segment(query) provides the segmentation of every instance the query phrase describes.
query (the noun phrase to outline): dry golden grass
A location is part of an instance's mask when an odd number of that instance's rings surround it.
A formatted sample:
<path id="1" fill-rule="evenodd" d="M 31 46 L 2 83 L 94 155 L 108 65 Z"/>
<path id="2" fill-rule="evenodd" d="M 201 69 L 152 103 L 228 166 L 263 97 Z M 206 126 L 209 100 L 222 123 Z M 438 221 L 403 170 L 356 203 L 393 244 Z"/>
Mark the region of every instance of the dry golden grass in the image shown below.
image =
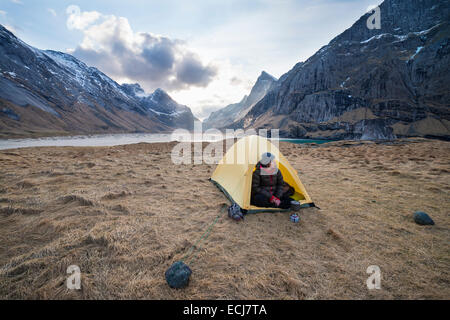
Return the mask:
<path id="1" fill-rule="evenodd" d="M 320 209 L 311 208 L 300 211 L 301 223 L 290 223 L 288 213 L 265 213 L 248 215 L 243 223 L 237 223 L 229 219 L 225 212 L 204 244 L 197 260 L 189 265 L 193 270 L 190 285 L 181 291 L 168 288 L 163 273 L 173 262 L 182 258 L 227 201 L 223 194 L 207 180 L 216 166 L 206 164 L 174 166 L 169 158 L 173 144 L 140 144 L 111 147 L 45 147 L 0 151 L 0 298 L 7 299 L 242 299 L 450 299 L 449 215 L 450 201 L 450 142 L 410 139 L 391 144 L 337 142 L 319 146 L 295 145 L 281 142 L 281 151 L 298 171 L 303 182 Z M 67 266 L 77 264 L 82 271 L 82 290 L 68 290 L 65 284 Z M 379 265 L 382 273 L 382 290 L 368 290 L 366 285 L 368 265 Z M 427 211 L 436 222 L 436 226 L 419 226 L 411 219 L 415 210 Z"/>

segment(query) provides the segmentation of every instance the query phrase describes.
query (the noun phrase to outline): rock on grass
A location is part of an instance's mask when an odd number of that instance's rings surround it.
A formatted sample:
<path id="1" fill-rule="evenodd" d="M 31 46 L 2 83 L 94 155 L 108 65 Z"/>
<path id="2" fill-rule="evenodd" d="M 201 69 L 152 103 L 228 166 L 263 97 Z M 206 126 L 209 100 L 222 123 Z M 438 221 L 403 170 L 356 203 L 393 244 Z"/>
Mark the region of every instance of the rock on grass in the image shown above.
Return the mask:
<path id="1" fill-rule="evenodd" d="M 190 268 L 185 264 L 181 261 L 177 261 L 165 272 L 165 276 L 166 280 L 170 287 L 178 289 L 186 287 L 188 285 L 190 276 L 192 272 Z"/>
<path id="2" fill-rule="evenodd" d="M 417 224 L 424 225 L 432 225 L 436 224 L 434 222 L 429 215 L 424 212 L 420 211 L 416 211 L 414 214 L 414 220 Z"/>

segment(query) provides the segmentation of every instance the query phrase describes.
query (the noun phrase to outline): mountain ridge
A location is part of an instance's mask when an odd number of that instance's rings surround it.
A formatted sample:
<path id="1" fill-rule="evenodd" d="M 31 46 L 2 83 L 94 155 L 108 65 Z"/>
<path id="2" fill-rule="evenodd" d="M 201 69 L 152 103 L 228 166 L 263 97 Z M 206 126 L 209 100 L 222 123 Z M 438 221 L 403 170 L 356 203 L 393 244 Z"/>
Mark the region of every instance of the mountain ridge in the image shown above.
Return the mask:
<path id="1" fill-rule="evenodd" d="M 96 68 L 88 66 L 83 62 L 69 54 L 52 50 L 40 50 L 25 43 L 1 25 L 0 26 L 0 132 L 4 136 L 18 136 L 56 134 L 62 134 L 146 132 L 169 132 L 176 128 L 193 129 L 194 116 L 188 107 L 178 104 L 160 88 L 148 96 L 142 88 L 133 87 L 141 93 L 131 91 L 132 84 L 119 84 Z M 154 97 L 151 103 L 146 99 L 150 96 Z"/>
<path id="2" fill-rule="evenodd" d="M 449 77 L 450 53 L 449 1 L 412 0 L 386 0 L 380 5 L 381 19 L 381 29 L 368 29 L 365 22 L 371 13 L 365 14 L 349 28 L 333 39 L 305 61 L 298 63 L 279 80 L 259 102 L 254 105 L 244 118 L 231 124 L 229 128 L 278 128 L 283 136 L 299 138 L 348 139 L 392 139 L 397 137 L 418 136 L 450 138 L 450 98 Z"/>
<path id="3" fill-rule="evenodd" d="M 249 94 L 244 96 L 240 102 L 236 103 L 230 104 L 216 111 L 211 113 L 209 117 L 203 121 L 204 129 L 215 128 L 219 129 L 225 127 L 230 124 L 243 118 L 252 107 L 261 99 L 262 99 L 271 87 L 277 80 L 276 78 L 264 71 L 263 70 L 258 77 Z"/>

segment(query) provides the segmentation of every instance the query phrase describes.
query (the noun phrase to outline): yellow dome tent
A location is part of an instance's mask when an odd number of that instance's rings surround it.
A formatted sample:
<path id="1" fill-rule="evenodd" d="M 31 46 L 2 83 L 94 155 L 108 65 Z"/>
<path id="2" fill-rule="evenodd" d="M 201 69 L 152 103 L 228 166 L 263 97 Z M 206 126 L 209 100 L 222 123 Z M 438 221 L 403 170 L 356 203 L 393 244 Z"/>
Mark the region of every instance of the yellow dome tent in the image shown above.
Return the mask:
<path id="1" fill-rule="evenodd" d="M 301 207 L 313 207 L 314 204 L 299 178 L 297 172 L 289 163 L 274 144 L 264 137 L 254 135 L 242 137 L 231 147 L 220 161 L 210 179 L 232 202 L 236 203 L 243 209 L 249 212 L 272 211 L 279 211 L 284 209 L 276 208 L 267 208 L 257 207 L 250 204 L 252 175 L 256 165 L 261 155 L 265 152 L 269 152 L 275 155 L 277 165 L 283 176 L 284 180 L 295 189 L 294 199 L 300 202 Z"/>

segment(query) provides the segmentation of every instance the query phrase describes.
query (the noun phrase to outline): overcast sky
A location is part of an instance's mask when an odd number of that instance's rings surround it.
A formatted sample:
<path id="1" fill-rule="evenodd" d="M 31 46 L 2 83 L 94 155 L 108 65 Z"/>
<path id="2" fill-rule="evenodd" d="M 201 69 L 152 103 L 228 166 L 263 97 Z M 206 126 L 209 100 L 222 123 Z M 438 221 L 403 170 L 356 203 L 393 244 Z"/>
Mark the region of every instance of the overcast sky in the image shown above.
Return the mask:
<path id="1" fill-rule="evenodd" d="M 182 1 L 168 0 L 155 1 L 147 0 L 105 0 L 101 1 L 87 0 L 76 1 L 54 0 L 0 0 L 0 22 L 27 43 L 38 48 L 68 52 L 90 65 L 98 68 L 119 83 L 139 83 L 148 94 L 158 88 L 164 89 L 178 102 L 189 106 L 197 117 L 203 118 L 213 111 L 228 104 L 240 101 L 249 91 L 263 69 L 277 78 L 292 68 L 297 62 L 305 60 L 333 38 L 349 27 L 372 6 L 380 4 L 381 0 L 201 0 Z"/>

